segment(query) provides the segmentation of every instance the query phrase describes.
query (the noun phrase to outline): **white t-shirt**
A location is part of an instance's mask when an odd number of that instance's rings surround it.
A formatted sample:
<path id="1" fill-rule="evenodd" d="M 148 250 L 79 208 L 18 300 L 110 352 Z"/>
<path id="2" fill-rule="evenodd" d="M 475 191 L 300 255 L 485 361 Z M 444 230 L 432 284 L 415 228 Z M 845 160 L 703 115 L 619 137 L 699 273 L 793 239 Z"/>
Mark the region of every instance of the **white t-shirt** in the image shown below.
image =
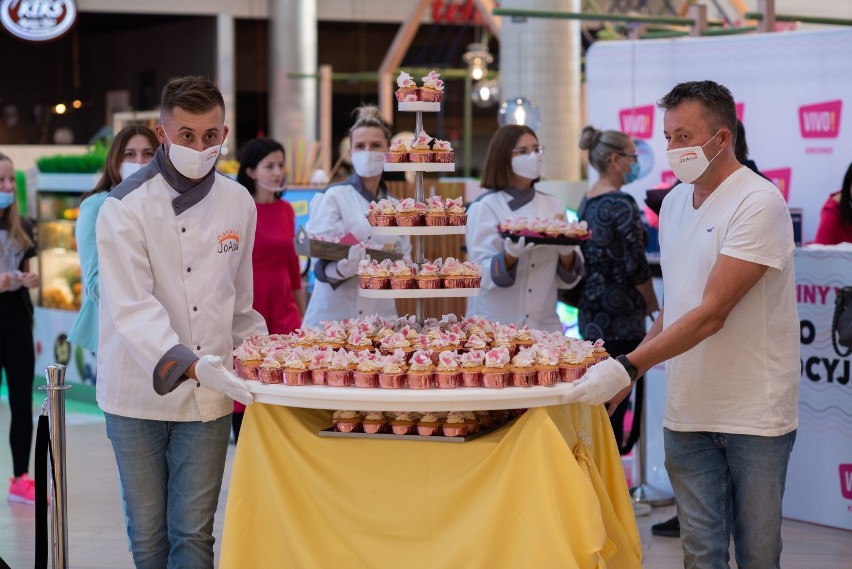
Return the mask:
<path id="1" fill-rule="evenodd" d="M 661 263 L 664 280 L 664 328 L 700 305 L 707 280 L 720 254 L 770 267 L 765 274 L 730 313 L 722 329 L 690 350 L 666 362 L 668 390 L 663 426 L 676 431 L 706 431 L 767 436 L 778 436 L 796 429 L 800 370 L 799 323 L 796 304 L 793 259 L 794 244 L 790 216 L 782 195 L 773 184 L 743 166 L 727 178 L 697 210 L 693 206 L 693 185 L 680 184 L 665 197 L 660 214 Z"/>

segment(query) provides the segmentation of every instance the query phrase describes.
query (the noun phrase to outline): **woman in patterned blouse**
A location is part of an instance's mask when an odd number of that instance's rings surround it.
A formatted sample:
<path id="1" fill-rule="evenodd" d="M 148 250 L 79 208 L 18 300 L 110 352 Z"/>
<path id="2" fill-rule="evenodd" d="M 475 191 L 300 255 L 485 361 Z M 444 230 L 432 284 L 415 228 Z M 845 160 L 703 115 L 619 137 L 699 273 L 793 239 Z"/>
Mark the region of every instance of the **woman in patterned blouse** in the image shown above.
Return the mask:
<path id="1" fill-rule="evenodd" d="M 648 236 L 640 216 L 640 211 L 633 197 L 621 191 L 622 185 L 635 181 L 639 170 L 636 146 L 628 135 L 618 131 L 602 131 L 587 125 L 581 136 L 580 148 L 588 151 L 590 164 L 599 174 L 599 178 L 590 188 L 580 203 L 578 214 L 580 219 L 588 223 L 593 237 L 581 247 L 586 265 L 585 285 L 579 301 L 579 329 L 584 338 L 589 340 L 604 339 L 609 354 L 616 355 L 630 352 L 639 345 L 646 333 L 645 317 L 659 309 L 651 280 L 651 273 L 645 254 Z M 627 407 L 625 399 L 612 415 L 611 419 L 617 443 L 622 447 L 624 415 Z"/>

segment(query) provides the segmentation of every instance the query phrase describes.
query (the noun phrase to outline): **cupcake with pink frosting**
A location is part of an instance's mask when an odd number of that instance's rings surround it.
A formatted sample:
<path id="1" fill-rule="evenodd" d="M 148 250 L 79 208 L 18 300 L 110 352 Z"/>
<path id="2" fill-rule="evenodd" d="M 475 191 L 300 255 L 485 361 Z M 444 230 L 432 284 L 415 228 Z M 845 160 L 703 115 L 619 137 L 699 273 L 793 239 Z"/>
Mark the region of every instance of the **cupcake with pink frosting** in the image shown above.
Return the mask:
<path id="1" fill-rule="evenodd" d="M 557 349 L 550 347 L 536 348 L 536 370 L 537 368 L 536 382 L 540 385 L 553 386 L 560 380 L 559 359 L 559 355 Z"/>
<path id="2" fill-rule="evenodd" d="M 417 350 L 411 357 L 409 361 L 409 368 L 407 374 L 408 387 L 411 389 L 429 389 L 432 385 L 432 380 L 435 367 L 433 366 L 431 355 L 428 350 Z"/>
<path id="3" fill-rule="evenodd" d="M 284 362 L 284 379 L 286 384 L 292 386 L 302 386 L 310 383 L 311 373 L 301 354 L 296 351 L 294 351 L 289 354 Z"/>
<path id="4" fill-rule="evenodd" d="M 482 384 L 482 376 L 483 364 L 485 356 L 485 351 L 477 349 L 462 354 L 460 358 L 460 373 L 462 386 L 467 387 L 480 387 Z"/>
<path id="5" fill-rule="evenodd" d="M 481 284 L 481 269 L 478 264 L 468 261 L 464 261 L 462 264 L 462 273 L 464 286 L 467 288 L 479 288 Z"/>
<path id="6" fill-rule="evenodd" d="M 350 353 L 343 349 L 339 349 L 333 354 L 326 377 L 326 384 L 333 387 L 347 387 L 351 385 L 352 381 L 352 374 Z"/>
<path id="7" fill-rule="evenodd" d="M 417 202 L 411 198 L 406 198 L 396 203 L 396 225 L 403 227 L 412 227 L 421 225 L 422 217 L 422 213 L 417 206 Z"/>
<path id="8" fill-rule="evenodd" d="M 394 226 L 396 222 L 396 207 L 395 200 L 389 199 L 382 199 L 377 202 L 374 216 L 376 225 L 381 227 Z"/>
<path id="9" fill-rule="evenodd" d="M 436 386 L 441 389 L 454 388 L 458 387 L 459 375 L 459 368 L 458 355 L 453 351 L 441 351 L 438 355 L 438 364 L 434 374 Z"/>
<path id="10" fill-rule="evenodd" d="M 359 261 L 357 273 L 359 288 L 364 289 L 370 288 L 372 276 L 374 262 L 369 259 L 364 259 Z"/>
<path id="11" fill-rule="evenodd" d="M 432 196 L 427 199 L 426 205 L 427 209 L 425 217 L 425 225 L 430 226 L 446 226 L 448 223 L 448 217 L 446 213 L 446 207 L 443 198 L 440 196 Z"/>
<path id="12" fill-rule="evenodd" d="M 415 101 L 418 100 L 418 96 L 419 90 L 411 75 L 406 72 L 401 71 L 396 81 L 397 85 L 396 97 L 398 102 L 404 102 L 409 100 L 408 97 L 413 96 Z"/>
<path id="13" fill-rule="evenodd" d="M 504 347 L 497 347 L 490 350 L 485 353 L 484 366 L 482 372 L 482 382 L 484 387 L 491 388 L 503 388 L 508 386 L 511 374 L 510 367 L 510 358 L 508 350 Z"/>
<path id="14" fill-rule="evenodd" d="M 420 89 L 420 100 L 427 102 L 441 102 L 443 98 L 444 84 L 443 80 L 440 79 L 440 74 L 432 70 L 426 76 L 422 77 L 423 85 Z"/>
<path id="15" fill-rule="evenodd" d="M 367 351 L 360 351 L 357 356 L 354 370 L 353 371 L 353 380 L 355 387 L 364 388 L 376 388 L 379 386 L 378 381 L 378 376 L 381 363 L 379 359 L 380 355 Z"/>
<path id="16" fill-rule="evenodd" d="M 368 205 L 368 211 L 366 216 L 368 223 L 372 226 L 377 226 L 377 219 L 378 211 L 376 207 L 378 203 L 372 199 Z"/>
<path id="17" fill-rule="evenodd" d="M 257 377 L 263 384 L 281 384 L 285 382 L 284 375 L 284 368 L 282 359 L 286 357 L 286 353 L 282 350 L 273 350 L 266 356 L 257 369 Z"/>
<path id="18" fill-rule="evenodd" d="M 530 387 L 536 384 L 536 379 L 537 371 L 535 367 L 536 361 L 536 353 L 534 349 L 522 348 L 511 360 L 512 385 L 516 387 Z"/>
<path id="19" fill-rule="evenodd" d="M 407 145 L 402 138 L 393 140 L 388 150 L 385 154 L 387 164 L 388 163 L 403 163 L 408 162 L 408 158 L 409 150 Z"/>
<path id="20" fill-rule="evenodd" d="M 398 350 L 392 355 L 382 356 L 381 363 L 381 368 L 378 374 L 378 379 L 379 387 L 385 389 L 401 389 L 405 384 L 405 377 L 407 369 L 405 362 L 406 356 L 402 350 Z"/>
<path id="21" fill-rule="evenodd" d="M 437 289 L 441 288 L 441 279 L 440 272 L 442 265 L 439 259 L 434 262 L 426 261 L 420 265 L 416 278 L 416 284 L 419 289 Z"/>
<path id="22" fill-rule="evenodd" d="M 579 346 L 569 345 L 560 351 L 560 359 L 559 364 L 561 381 L 566 382 L 571 382 L 579 380 L 584 374 L 586 367 L 584 363 L 584 356 Z"/>
<path id="23" fill-rule="evenodd" d="M 382 290 L 390 288 L 390 273 L 389 269 L 392 262 L 390 259 L 384 259 L 383 261 L 373 264 L 370 269 L 371 273 L 370 288 L 376 290 Z"/>
<path id="24" fill-rule="evenodd" d="M 372 341 L 370 339 L 363 331 L 355 330 L 347 337 L 347 349 L 351 351 L 358 352 L 366 350 L 368 351 L 372 351 L 373 347 Z"/>
<path id="25" fill-rule="evenodd" d="M 430 147 L 430 143 L 433 139 L 425 131 L 421 131 L 417 137 L 411 140 L 410 146 L 409 157 L 410 162 L 417 163 L 428 163 L 433 162 L 434 155 Z"/>
<path id="26" fill-rule="evenodd" d="M 449 257 L 444 260 L 443 265 L 441 270 L 442 284 L 444 288 L 463 288 L 465 279 L 462 267 L 462 263 L 458 260 L 452 257 Z"/>
<path id="27" fill-rule="evenodd" d="M 333 352 L 330 348 L 323 349 L 317 348 L 312 352 L 310 364 L 311 376 L 311 381 L 313 385 L 325 385 L 328 371 L 332 360 Z"/>
<path id="28" fill-rule="evenodd" d="M 609 354 L 604 346 L 604 339 L 597 339 L 593 344 L 595 363 L 599 363 L 609 358 L 611 354 Z"/>
<path id="29" fill-rule="evenodd" d="M 389 269 L 390 275 L 390 283 L 391 289 L 398 290 L 404 290 L 413 288 L 415 277 L 413 267 L 403 260 L 397 260 L 392 263 Z"/>
<path id="30" fill-rule="evenodd" d="M 440 163 L 452 163 L 454 159 L 454 151 L 449 141 L 440 140 L 436 138 L 433 143 L 432 148 L 434 155 L 434 161 Z"/>

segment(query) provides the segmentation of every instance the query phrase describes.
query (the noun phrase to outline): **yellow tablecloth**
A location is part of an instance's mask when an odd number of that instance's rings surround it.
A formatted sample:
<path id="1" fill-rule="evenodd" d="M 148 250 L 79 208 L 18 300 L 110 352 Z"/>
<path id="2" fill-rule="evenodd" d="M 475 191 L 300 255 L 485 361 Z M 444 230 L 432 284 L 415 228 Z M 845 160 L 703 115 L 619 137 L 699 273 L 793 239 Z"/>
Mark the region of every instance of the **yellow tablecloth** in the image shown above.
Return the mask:
<path id="1" fill-rule="evenodd" d="M 578 404 L 529 410 L 512 424 L 480 438 L 462 444 L 410 441 L 319 438 L 317 432 L 330 424 L 330 412 L 254 404 L 247 411 L 235 459 L 226 512 L 220 568 L 283 568 L 306 569 L 360 568 L 439 569 L 451 568 L 620 569 L 640 568 L 641 545 L 621 463 L 604 408 Z"/>

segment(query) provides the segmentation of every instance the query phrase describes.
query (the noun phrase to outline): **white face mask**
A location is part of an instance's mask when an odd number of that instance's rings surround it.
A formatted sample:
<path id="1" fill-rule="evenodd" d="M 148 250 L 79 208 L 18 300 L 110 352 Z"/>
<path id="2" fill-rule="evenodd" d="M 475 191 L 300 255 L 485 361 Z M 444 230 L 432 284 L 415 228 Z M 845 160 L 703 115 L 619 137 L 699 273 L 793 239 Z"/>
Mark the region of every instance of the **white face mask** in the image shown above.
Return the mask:
<path id="1" fill-rule="evenodd" d="M 213 167 L 220 153 L 221 145 L 208 148 L 200 152 L 190 148 L 174 144 L 168 137 L 164 128 L 163 132 L 170 143 L 168 154 L 169 159 L 178 172 L 189 179 L 200 179 L 207 175 Z"/>
<path id="2" fill-rule="evenodd" d="M 511 164 L 513 172 L 518 176 L 528 179 L 534 180 L 540 178 L 542 159 L 542 153 L 530 152 L 529 154 L 513 156 Z"/>
<path id="3" fill-rule="evenodd" d="M 141 169 L 145 165 L 141 164 L 132 162 L 122 162 L 120 166 L 120 174 L 121 180 L 125 180 L 133 174 Z"/>
<path id="4" fill-rule="evenodd" d="M 363 178 L 375 177 L 382 174 L 384 167 L 385 156 L 383 152 L 363 151 L 354 151 L 351 156 L 353 168 L 358 175 Z"/>
<path id="5" fill-rule="evenodd" d="M 715 138 L 721 131 L 721 129 L 704 144 L 700 146 L 694 146 L 670 150 L 666 154 L 668 163 L 674 174 L 681 181 L 688 184 L 693 182 L 698 178 L 706 171 L 710 164 L 720 154 L 721 148 L 712 159 L 708 160 L 702 148 Z"/>

